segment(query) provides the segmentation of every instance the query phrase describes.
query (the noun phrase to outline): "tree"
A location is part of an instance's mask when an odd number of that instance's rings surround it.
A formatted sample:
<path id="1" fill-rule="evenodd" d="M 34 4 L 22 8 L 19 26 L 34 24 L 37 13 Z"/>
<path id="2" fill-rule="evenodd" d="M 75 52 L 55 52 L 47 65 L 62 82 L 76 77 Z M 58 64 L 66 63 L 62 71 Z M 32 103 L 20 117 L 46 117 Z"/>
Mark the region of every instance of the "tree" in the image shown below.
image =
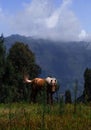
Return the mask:
<path id="1" fill-rule="evenodd" d="M 91 69 L 87 68 L 86 69 L 84 73 L 84 82 L 85 80 L 84 85 L 84 90 L 83 94 L 85 98 L 87 101 L 91 101 Z"/>
<path id="2" fill-rule="evenodd" d="M 0 38 L 0 84 L 1 82 L 4 71 L 5 63 L 5 56 L 6 52 L 5 52 L 4 39 L 3 35 L 1 35 Z"/>
<path id="3" fill-rule="evenodd" d="M 33 52 L 29 49 L 29 46 L 25 44 L 20 42 L 16 42 L 10 49 L 8 54 L 7 57 L 7 63 L 8 61 L 11 67 L 10 68 L 14 71 L 10 71 L 13 73 L 11 74 L 10 75 L 10 81 L 12 78 L 13 86 L 16 87 L 16 92 L 15 90 L 16 94 L 14 95 L 18 95 L 15 98 L 17 97 L 17 100 L 25 100 L 24 98 L 26 94 L 25 93 L 25 87 L 23 82 L 23 78 L 24 74 L 29 74 L 29 75 L 31 79 L 37 77 L 41 72 L 41 71 L 40 67 L 36 64 L 35 60 L 35 56 Z M 11 75 L 13 76 L 11 77 Z"/>
<path id="4" fill-rule="evenodd" d="M 35 56 L 33 52 L 29 49 L 29 46 L 24 44 L 24 43 L 17 42 L 10 48 L 8 57 L 10 61 L 11 61 L 13 66 L 14 66 L 16 73 L 18 73 L 18 72 L 23 74 L 24 72 L 29 73 L 31 78 L 33 78 L 37 76 L 41 73 L 41 71 L 40 67 L 36 64 L 35 60 Z"/>
<path id="5" fill-rule="evenodd" d="M 4 87 L 3 77 L 5 72 L 5 66 L 6 54 L 6 50 L 4 44 L 4 40 L 3 33 L 0 37 L 0 102 L 2 102 L 4 97 L 4 89 L 5 85 Z"/>
<path id="6" fill-rule="evenodd" d="M 65 93 L 65 103 L 72 103 L 71 94 L 70 90 L 66 90 Z"/>

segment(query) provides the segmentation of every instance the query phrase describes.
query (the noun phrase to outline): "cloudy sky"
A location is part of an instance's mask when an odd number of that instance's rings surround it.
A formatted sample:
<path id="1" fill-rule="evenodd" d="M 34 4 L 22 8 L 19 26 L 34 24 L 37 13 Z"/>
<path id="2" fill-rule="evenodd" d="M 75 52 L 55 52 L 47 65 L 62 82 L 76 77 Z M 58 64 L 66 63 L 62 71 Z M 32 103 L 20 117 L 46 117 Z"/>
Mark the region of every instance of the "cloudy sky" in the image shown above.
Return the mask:
<path id="1" fill-rule="evenodd" d="M 12 34 L 18 34 L 27 36 L 31 36 L 41 38 L 48 38 L 54 40 L 66 40 L 66 41 L 70 40 L 74 40 L 78 41 L 79 40 L 90 40 L 91 34 L 91 0 L 0 0 L 0 33 L 2 33 L 5 35 L 3 36 L 8 36 Z"/>

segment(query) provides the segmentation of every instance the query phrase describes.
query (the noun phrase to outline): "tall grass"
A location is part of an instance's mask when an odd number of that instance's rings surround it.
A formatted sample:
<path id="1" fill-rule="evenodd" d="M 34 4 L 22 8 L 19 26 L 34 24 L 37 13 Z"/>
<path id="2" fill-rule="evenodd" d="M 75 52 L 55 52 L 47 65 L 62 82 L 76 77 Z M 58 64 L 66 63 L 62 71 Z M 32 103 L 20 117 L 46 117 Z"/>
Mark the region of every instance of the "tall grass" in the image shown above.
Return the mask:
<path id="1" fill-rule="evenodd" d="M 60 113 L 59 108 L 61 108 L 60 104 L 55 104 L 51 106 L 50 107 L 50 111 L 49 113 L 47 110 L 49 107 L 48 105 L 46 105 L 45 110 L 44 116 L 43 113 L 43 109 L 44 109 L 42 104 L 37 104 L 19 103 L 15 103 L 10 105 L 12 106 L 10 107 L 9 108 L 9 104 L 1 104 L 0 107 L 0 130 L 74 130 L 90 130 L 91 128 L 91 109 L 89 105 L 87 106 L 84 104 L 77 104 L 76 114 L 74 116 L 74 105 L 72 104 L 64 104 L 64 108 L 63 113 Z"/>
<path id="2" fill-rule="evenodd" d="M 76 111 L 77 107 L 77 100 L 76 102 L 77 98 L 77 94 L 78 86 L 78 81 L 76 79 L 74 86 L 74 113 L 76 113 L 77 109 Z"/>
<path id="3" fill-rule="evenodd" d="M 41 97 L 38 97 L 38 103 L 35 104 L 27 102 L 16 103 L 12 103 L 12 100 L 8 99 L 9 101 L 9 103 L 5 104 L 0 104 L 0 130 L 74 130 L 90 130 L 91 128 L 91 105 L 86 103 L 87 104 L 83 104 L 81 103 L 77 104 L 76 100 L 77 96 L 77 90 L 78 84 L 76 80 L 74 88 L 74 103 L 72 104 L 65 104 L 64 101 L 64 97 L 62 96 L 60 97 L 59 102 L 52 104 L 54 105 L 47 104 L 46 99 L 46 94 L 45 87 Z M 11 99 L 11 96 L 10 97 Z"/>

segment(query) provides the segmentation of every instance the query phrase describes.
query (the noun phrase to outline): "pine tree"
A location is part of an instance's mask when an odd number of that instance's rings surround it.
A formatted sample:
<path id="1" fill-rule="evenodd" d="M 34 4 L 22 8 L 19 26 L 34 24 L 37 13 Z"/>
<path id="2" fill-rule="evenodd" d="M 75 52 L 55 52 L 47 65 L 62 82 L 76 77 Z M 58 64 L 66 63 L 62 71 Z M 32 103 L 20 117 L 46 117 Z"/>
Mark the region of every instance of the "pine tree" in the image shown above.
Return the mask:
<path id="1" fill-rule="evenodd" d="M 65 103 L 72 103 L 71 94 L 70 90 L 66 90 L 65 93 Z"/>
<path id="2" fill-rule="evenodd" d="M 86 69 L 84 73 L 84 81 L 85 79 L 84 86 L 84 90 L 83 94 L 86 99 L 86 101 L 91 101 L 91 69 L 87 68 Z"/>
<path id="3" fill-rule="evenodd" d="M 5 95 L 4 94 L 4 89 L 5 85 L 4 87 L 3 77 L 5 72 L 5 64 L 6 52 L 4 44 L 4 40 L 3 33 L 0 37 L 0 102 L 2 102 Z"/>

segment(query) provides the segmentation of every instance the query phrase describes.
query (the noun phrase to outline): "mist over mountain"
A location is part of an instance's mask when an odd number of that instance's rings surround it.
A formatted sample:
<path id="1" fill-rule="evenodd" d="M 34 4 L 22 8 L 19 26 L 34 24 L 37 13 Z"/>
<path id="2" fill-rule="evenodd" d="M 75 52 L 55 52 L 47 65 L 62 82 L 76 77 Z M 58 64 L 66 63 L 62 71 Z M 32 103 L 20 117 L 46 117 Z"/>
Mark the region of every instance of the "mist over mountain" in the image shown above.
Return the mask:
<path id="1" fill-rule="evenodd" d="M 53 76 L 57 78 L 59 82 L 61 87 L 60 88 L 61 93 L 65 93 L 63 92 L 67 89 L 70 89 L 73 93 L 74 89 L 74 84 L 75 80 L 78 80 L 78 95 L 80 95 L 83 91 L 84 78 L 83 75 L 86 68 L 91 68 L 91 43 L 89 42 L 79 41 L 81 42 L 71 42 L 55 41 L 39 39 L 35 39 L 31 37 L 27 37 L 18 35 L 12 35 L 10 36 L 5 38 L 5 45 L 7 49 L 8 50 L 16 41 L 21 42 L 22 42 L 29 45 L 30 48 L 35 54 L 37 64 L 42 68 L 42 74 L 39 76 L 42 77 Z"/>

